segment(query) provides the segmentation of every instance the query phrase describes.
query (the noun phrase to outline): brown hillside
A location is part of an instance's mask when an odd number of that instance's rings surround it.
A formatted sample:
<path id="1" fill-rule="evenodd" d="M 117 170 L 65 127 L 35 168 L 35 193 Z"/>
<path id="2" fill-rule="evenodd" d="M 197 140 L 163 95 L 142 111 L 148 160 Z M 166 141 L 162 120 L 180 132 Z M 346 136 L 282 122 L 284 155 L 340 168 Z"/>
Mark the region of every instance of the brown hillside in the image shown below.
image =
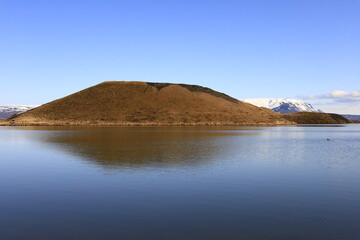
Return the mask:
<path id="1" fill-rule="evenodd" d="M 124 82 L 112 81 L 102 83 L 49 103 L 24 113 L 8 119 L 9 124 L 16 125 L 236 125 L 259 124 L 291 124 L 282 115 L 263 108 L 259 108 L 210 89 L 194 85 L 159 83 L 133 82 Z"/>
<path id="2" fill-rule="evenodd" d="M 337 114 L 324 113 L 308 112 L 296 112 L 298 113 L 284 114 L 283 115 L 284 117 L 290 121 L 297 122 L 295 123 L 302 124 L 343 124 L 350 123 L 352 122 L 342 116 Z"/>

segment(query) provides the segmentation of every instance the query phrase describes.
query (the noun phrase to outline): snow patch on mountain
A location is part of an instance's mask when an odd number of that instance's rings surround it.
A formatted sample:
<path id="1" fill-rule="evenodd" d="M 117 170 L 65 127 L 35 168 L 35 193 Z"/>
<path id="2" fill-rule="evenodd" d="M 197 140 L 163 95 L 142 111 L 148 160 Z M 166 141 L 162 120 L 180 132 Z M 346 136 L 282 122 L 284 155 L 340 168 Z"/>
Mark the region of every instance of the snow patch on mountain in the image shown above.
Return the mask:
<path id="1" fill-rule="evenodd" d="M 264 107 L 272 110 L 276 112 L 283 113 L 305 112 L 322 112 L 321 110 L 317 109 L 316 109 L 311 105 L 308 103 L 304 102 L 300 100 L 293 99 L 277 98 L 256 98 L 252 99 L 243 99 L 243 101 L 254 105 L 260 107 Z"/>
<path id="2" fill-rule="evenodd" d="M 34 108 L 39 106 L 37 105 L 0 105 L 0 119 L 4 119 L 8 118 L 13 115 L 18 113 L 22 113 L 29 110 L 33 109 Z"/>

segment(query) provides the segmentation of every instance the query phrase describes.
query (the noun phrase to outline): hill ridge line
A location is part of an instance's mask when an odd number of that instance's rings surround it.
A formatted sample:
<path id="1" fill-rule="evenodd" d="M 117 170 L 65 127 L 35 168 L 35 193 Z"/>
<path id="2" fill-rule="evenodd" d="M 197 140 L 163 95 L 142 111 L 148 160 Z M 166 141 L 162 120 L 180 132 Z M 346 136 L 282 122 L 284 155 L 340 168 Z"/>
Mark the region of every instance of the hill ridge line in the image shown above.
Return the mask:
<path id="1" fill-rule="evenodd" d="M 184 88 L 190 91 L 191 92 L 200 92 L 207 93 L 213 96 L 221 98 L 233 103 L 238 103 L 240 100 L 237 99 L 225 94 L 214 90 L 210 88 L 204 87 L 198 85 L 184 84 L 170 83 L 150 82 L 144 82 L 149 86 L 151 86 L 157 88 L 159 92 L 162 88 L 165 88 L 169 86 L 176 85 Z M 147 89 L 146 87 L 146 89 L 145 92 Z"/>

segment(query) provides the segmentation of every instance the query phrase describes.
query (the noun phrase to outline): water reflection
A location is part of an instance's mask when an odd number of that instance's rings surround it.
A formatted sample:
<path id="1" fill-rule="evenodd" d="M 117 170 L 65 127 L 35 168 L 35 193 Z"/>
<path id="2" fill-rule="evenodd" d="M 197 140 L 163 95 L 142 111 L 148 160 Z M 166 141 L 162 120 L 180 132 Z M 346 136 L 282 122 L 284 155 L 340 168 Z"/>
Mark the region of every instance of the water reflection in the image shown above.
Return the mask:
<path id="1" fill-rule="evenodd" d="M 360 127 L 328 128 L 297 127 L 293 128 L 137 128 L 67 128 L 63 127 L 0 128 L 0 239 L 175 239 L 359 239 L 360 160 Z M 108 174 L 105 168 L 117 169 Z"/>
<path id="2" fill-rule="evenodd" d="M 220 130 L 215 128 L 206 130 L 201 128 L 158 128 L 99 128 L 95 129 L 77 128 L 75 131 L 74 128 L 61 128 L 61 131 L 50 131 L 44 127 L 42 134 L 37 139 L 46 144 L 91 162 L 107 167 L 113 168 L 117 166 L 122 166 L 131 165 L 131 167 L 149 165 L 164 166 L 177 164 L 178 165 L 192 165 L 210 161 L 214 159 L 224 158 L 229 155 L 233 151 L 239 151 L 241 145 L 234 148 L 229 140 L 237 136 L 247 136 L 257 134 L 256 132 L 239 130 L 240 131 L 232 131 L 222 128 Z"/>

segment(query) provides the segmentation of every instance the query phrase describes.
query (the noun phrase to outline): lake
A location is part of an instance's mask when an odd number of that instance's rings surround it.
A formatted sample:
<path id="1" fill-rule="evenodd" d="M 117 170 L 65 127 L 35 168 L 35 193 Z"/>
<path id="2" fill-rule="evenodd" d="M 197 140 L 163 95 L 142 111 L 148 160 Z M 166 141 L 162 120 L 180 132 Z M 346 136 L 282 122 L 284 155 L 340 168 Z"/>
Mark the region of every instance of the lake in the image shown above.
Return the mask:
<path id="1" fill-rule="evenodd" d="M 0 127 L 0 239 L 53 240 L 62 239 L 158 239 L 322 239 L 360 239 L 360 125 L 347 125 L 298 126 L 286 127 L 78 127 Z"/>

